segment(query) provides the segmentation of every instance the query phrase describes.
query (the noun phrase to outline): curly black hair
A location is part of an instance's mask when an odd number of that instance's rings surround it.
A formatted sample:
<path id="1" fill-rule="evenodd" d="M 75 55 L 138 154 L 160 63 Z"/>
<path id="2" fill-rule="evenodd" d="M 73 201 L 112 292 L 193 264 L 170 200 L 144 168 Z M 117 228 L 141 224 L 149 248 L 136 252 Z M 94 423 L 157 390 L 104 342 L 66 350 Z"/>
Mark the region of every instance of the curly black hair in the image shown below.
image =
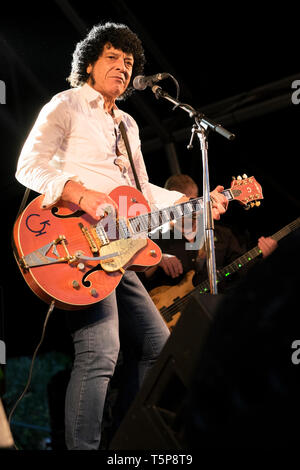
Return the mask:
<path id="1" fill-rule="evenodd" d="M 107 23 L 94 25 L 85 38 L 77 44 L 73 56 L 71 72 L 67 79 L 72 87 L 77 87 L 82 85 L 87 82 L 89 75 L 86 70 L 89 64 L 94 64 L 102 53 L 105 44 L 110 43 L 114 48 L 119 49 L 126 53 L 132 53 L 134 62 L 131 80 L 127 89 L 121 97 L 123 99 L 129 96 L 133 91 L 132 82 L 135 76 L 143 73 L 145 61 L 144 49 L 140 40 L 137 35 L 130 30 L 126 25 L 112 22 L 105 22 Z"/>

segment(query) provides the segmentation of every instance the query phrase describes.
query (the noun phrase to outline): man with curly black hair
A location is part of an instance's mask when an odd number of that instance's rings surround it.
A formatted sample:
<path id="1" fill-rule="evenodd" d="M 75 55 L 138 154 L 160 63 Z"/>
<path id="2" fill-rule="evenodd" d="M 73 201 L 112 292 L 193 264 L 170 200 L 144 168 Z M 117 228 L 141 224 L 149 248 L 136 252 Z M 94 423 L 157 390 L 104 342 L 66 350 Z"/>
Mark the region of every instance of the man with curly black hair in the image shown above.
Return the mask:
<path id="1" fill-rule="evenodd" d="M 105 23 L 93 27 L 85 39 L 78 43 L 74 53 L 71 73 L 68 79 L 72 88 L 57 94 L 42 109 L 25 143 L 19 158 L 16 177 L 24 185 L 44 195 L 43 206 L 48 207 L 60 200 L 75 204 L 97 221 L 106 216 L 108 205 L 113 210 L 117 210 L 116 203 L 108 196 L 115 187 L 124 185 L 135 186 L 135 180 L 119 126 L 122 121 L 127 134 L 134 163 L 142 191 L 150 206 L 160 209 L 188 199 L 181 192 L 167 190 L 149 183 L 146 169 L 141 151 L 138 127 L 134 119 L 116 106 L 116 100 L 123 98 L 130 93 L 132 80 L 136 74 L 142 73 L 145 60 L 142 46 L 138 37 L 125 24 Z M 130 351 L 132 369 L 128 373 L 125 387 L 120 394 L 120 400 L 125 397 L 123 408 L 124 413 L 140 387 L 147 372 L 159 355 L 169 335 L 169 331 L 146 291 L 133 271 L 126 271 L 116 289 L 102 300 L 85 309 L 67 315 L 75 350 L 74 364 L 66 396 L 66 443 L 68 449 L 98 449 L 101 435 L 101 425 L 108 384 L 114 373 L 118 357 L 121 337 L 125 363 Z M 220 185 L 214 191 L 214 217 L 218 219 L 227 207 L 227 201 L 221 193 L 223 189 Z"/>
<path id="2" fill-rule="evenodd" d="M 135 76 L 143 73 L 143 69 L 145 62 L 145 58 L 143 48 L 141 42 L 138 37 L 122 24 L 117 24 L 107 23 L 105 27 L 97 25 L 93 27 L 87 37 L 77 44 L 76 48 L 73 55 L 72 69 L 68 80 L 73 88 L 83 85 L 87 82 L 90 77 L 92 81 L 92 87 L 95 83 L 93 76 L 87 69 L 90 64 L 94 64 L 102 53 L 106 45 L 112 46 L 116 49 L 120 50 L 133 56 L 132 70 L 131 77 L 128 88 L 124 92 L 118 99 L 126 98 L 133 92 L 132 81 Z"/>

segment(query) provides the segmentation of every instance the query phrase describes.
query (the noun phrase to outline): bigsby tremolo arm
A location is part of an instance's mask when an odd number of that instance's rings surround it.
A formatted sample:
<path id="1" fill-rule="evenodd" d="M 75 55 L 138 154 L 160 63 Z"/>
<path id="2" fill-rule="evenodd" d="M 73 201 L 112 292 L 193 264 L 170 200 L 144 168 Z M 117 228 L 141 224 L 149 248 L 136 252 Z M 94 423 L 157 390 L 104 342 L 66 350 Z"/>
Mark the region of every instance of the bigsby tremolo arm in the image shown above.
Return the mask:
<path id="1" fill-rule="evenodd" d="M 63 235 L 59 235 L 56 239 L 36 250 L 20 258 L 19 261 L 20 266 L 24 269 L 28 269 L 34 267 L 51 264 L 64 262 L 71 263 L 77 260 L 76 256 L 72 256 L 69 252 L 66 243 L 66 237 Z M 61 257 L 58 252 L 57 247 L 58 244 L 61 244 L 65 252 L 65 256 Z M 46 255 L 52 247 L 52 253 L 58 258 L 53 258 Z"/>

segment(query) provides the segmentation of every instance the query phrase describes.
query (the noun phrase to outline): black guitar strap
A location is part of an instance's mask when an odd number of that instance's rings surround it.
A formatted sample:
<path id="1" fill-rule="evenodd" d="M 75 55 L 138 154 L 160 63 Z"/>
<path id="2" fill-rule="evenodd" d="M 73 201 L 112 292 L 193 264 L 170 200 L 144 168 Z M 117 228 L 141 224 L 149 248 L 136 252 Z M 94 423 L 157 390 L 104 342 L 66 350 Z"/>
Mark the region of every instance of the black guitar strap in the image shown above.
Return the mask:
<path id="1" fill-rule="evenodd" d="M 134 177 L 136 186 L 139 191 L 142 192 L 141 188 L 136 171 L 133 160 L 130 146 L 129 142 L 124 123 L 121 121 L 119 125 L 119 127 L 122 137 L 124 141 L 129 160 L 130 162 Z"/>
<path id="2" fill-rule="evenodd" d="M 23 211 L 25 209 L 28 198 L 31 190 L 28 188 L 26 188 L 20 205 L 16 218 L 16 220 L 17 220 L 19 216 Z"/>

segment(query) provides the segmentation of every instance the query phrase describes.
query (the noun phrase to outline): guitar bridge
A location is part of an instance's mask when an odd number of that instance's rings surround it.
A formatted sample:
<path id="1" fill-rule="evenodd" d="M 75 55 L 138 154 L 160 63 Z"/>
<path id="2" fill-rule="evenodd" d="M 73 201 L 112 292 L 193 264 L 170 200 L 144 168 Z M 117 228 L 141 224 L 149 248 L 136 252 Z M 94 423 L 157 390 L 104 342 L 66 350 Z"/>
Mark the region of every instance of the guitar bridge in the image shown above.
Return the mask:
<path id="1" fill-rule="evenodd" d="M 78 224 L 82 232 L 88 243 L 92 253 L 94 254 L 98 254 L 99 250 L 99 249 L 96 242 L 89 231 L 87 227 L 86 227 L 81 223 Z"/>

